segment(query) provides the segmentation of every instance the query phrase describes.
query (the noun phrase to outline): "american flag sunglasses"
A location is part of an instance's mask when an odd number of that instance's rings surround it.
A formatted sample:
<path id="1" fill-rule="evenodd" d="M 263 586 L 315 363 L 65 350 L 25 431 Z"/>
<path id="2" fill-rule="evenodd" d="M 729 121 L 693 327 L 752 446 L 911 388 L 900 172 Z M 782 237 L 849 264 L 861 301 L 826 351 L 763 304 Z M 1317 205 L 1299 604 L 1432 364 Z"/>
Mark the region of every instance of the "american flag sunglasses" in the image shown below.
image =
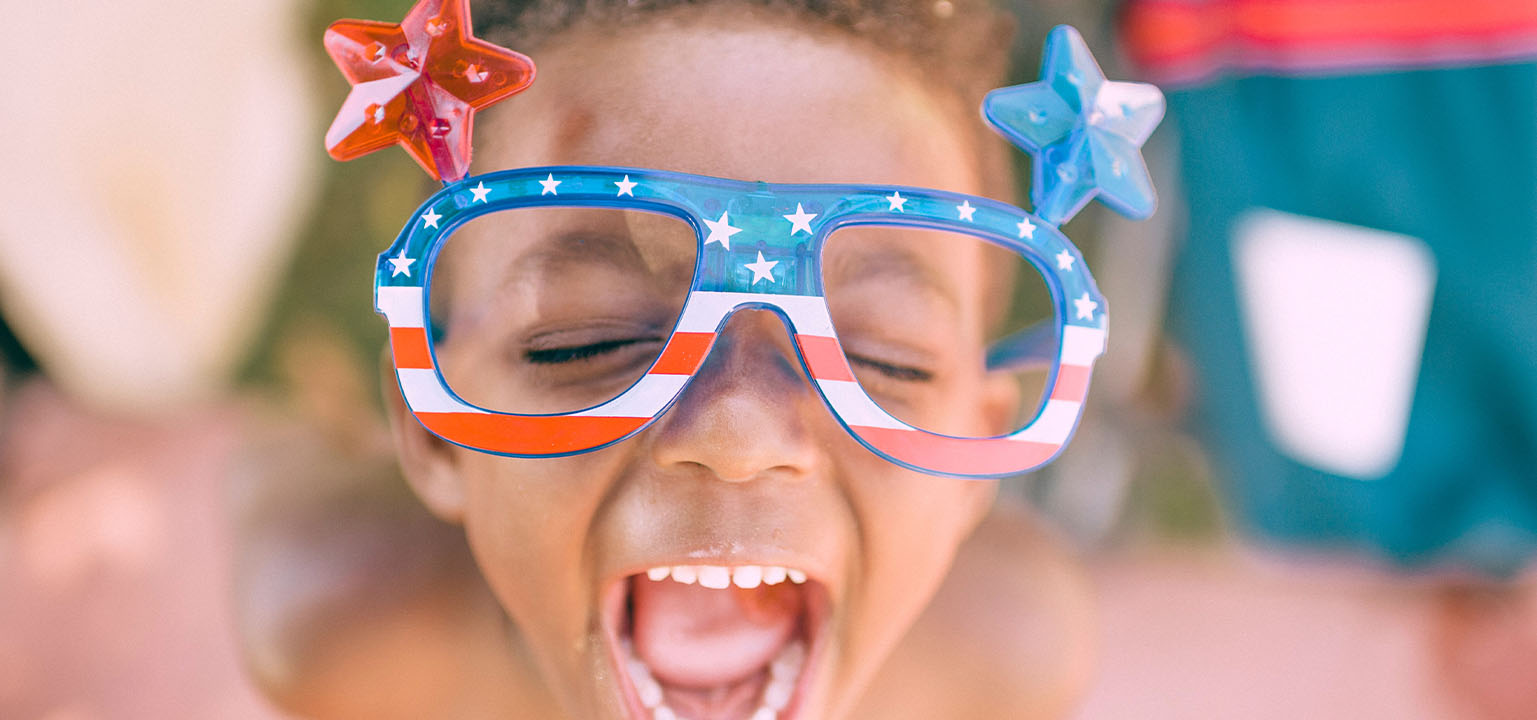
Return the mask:
<path id="1" fill-rule="evenodd" d="M 915 471 L 962 478 L 992 478 L 1027 472 L 1051 461 L 1068 442 L 1082 414 L 1093 364 L 1106 343 L 1106 306 L 1077 248 L 1048 221 L 1012 206 L 977 196 L 899 186 L 769 184 L 637 168 L 566 166 L 506 170 L 451 183 L 420 206 L 391 247 L 378 258 L 374 305 L 388 321 L 394 366 L 406 405 L 424 427 L 447 442 L 480 451 L 514 457 L 557 457 L 596 450 L 632 437 L 667 412 L 705 361 L 725 323 L 740 309 L 769 310 L 781 318 L 792 339 L 795 355 L 822 401 L 853 438 L 882 458 Z M 431 297 L 439 256 L 455 233 L 478 218 L 503 211 L 556 208 L 609 209 L 657 214 L 683 221 L 695 236 L 693 276 L 673 325 L 644 373 L 612 397 L 567 412 L 526 414 L 467 401 L 444 376 Z M 979 437 L 957 436 L 918 427 L 884 408 L 861 383 L 834 325 L 823 283 L 823 250 L 838 231 L 863 227 L 920 229 L 973 238 L 1014 255 L 1037 271 L 1052 305 L 1047 320 L 1001 339 L 986 351 L 988 371 L 1033 364 L 1044 372 L 1044 388 L 1032 418 L 1009 434 Z"/>

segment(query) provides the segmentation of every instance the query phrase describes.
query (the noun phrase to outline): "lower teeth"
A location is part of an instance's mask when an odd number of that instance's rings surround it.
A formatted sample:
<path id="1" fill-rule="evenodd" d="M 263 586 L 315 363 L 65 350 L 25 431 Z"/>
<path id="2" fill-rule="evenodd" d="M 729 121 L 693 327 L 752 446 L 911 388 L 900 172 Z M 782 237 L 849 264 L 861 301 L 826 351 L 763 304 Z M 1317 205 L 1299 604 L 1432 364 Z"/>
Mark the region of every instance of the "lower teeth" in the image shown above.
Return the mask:
<path id="1" fill-rule="evenodd" d="M 764 688 L 759 704 L 748 720 L 778 720 L 778 714 L 787 706 L 795 688 L 795 684 L 804 665 L 806 654 L 805 644 L 797 639 L 787 644 L 770 664 L 768 682 Z M 627 667 L 638 696 L 645 708 L 651 711 L 652 720 L 691 720 L 681 717 L 663 702 L 663 691 L 659 682 L 653 677 L 649 668 L 635 653 L 631 643 L 626 639 L 622 644 Z"/>

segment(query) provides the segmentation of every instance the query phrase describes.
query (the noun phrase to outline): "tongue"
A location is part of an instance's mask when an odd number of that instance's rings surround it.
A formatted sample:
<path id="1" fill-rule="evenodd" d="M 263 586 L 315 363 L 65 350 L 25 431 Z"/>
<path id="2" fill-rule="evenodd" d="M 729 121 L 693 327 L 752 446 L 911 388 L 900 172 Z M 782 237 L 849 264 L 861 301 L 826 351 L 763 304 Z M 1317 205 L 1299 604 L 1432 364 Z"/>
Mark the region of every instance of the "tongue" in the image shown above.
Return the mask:
<path id="1" fill-rule="evenodd" d="M 711 689 L 739 682 L 766 668 L 796 630 L 803 606 L 799 587 L 788 583 L 745 590 L 734 586 L 720 590 L 678 583 L 668 579 L 654 582 L 643 576 L 633 578 L 633 636 L 635 650 L 659 681 L 676 688 Z"/>

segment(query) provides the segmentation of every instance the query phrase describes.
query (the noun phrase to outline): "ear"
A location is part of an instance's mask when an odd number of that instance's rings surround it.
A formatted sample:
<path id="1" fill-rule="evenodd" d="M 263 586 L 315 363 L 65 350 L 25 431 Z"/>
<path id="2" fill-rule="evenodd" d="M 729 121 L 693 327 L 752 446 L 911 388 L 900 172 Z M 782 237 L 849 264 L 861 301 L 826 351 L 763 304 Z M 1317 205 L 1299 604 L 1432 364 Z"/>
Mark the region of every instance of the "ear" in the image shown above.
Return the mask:
<path id="1" fill-rule="evenodd" d="M 1020 409 L 1022 391 L 1013 373 L 993 370 L 984 376 L 983 397 L 983 417 L 987 427 L 994 435 L 1000 435 L 1019 429 L 1014 423 Z"/>
<path id="2" fill-rule="evenodd" d="M 464 490 L 453 447 L 424 428 L 406 406 L 390 356 L 386 347 L 381 364 L 381 389 L 390 423 L 392 435 L 403 474 L 415 493 L 432 513 L 444 521 L 457 524 L 463 520 Z"/>

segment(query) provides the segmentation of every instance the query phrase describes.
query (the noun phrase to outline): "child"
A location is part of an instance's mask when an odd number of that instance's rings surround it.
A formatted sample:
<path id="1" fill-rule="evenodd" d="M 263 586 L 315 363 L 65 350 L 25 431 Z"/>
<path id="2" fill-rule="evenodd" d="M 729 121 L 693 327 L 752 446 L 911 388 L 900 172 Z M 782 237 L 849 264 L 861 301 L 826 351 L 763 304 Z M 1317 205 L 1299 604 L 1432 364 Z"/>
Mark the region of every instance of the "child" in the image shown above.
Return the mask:
<path id="1" fill-rule="evenodd" d="M 410 415 L 392 381 L 385 388 L 400 465 L 419 498 L 438 517 L 462 526 L 481 576 L 506 619 L 504 631 L 478 637 L 462 652 L 497 667 L 496 691 L 451 699 L 464 716 L 733 720 L 1056 717 L 1062 715 L 1084 683 L 1083 591 L 1075 574 L 1017 510 L 993 510 L 996 482 L 935 477 L 886 462 L 849 435 L 808 382 L 784 323 L 772 312 L 746 309 L 731 316 L 677 401 L 640 434 L 599 450 L 561 457 L 510 458 L 457 447 L 431 434 Z M 1008 154 L 975 117 L 981 93 L 1002 84 L 1008 23 L 984 4 L 969 2 L 621 2 L 553 0 L 522 9 L 489 3 L 476 7 L 476 34 L 535 56 L 540 80 L 477 127 L 479 169 L 599 163 L 766 181 L 903 184 L 1011 200 Z M 1006 307 L 1008 277 L 980 245 L 929 248 L 915 274 L 946 293 L 947 323 L 908 318 L 914 332 L 949 341 L 922 367 L 847 353 L 858 371 L 884 376 L 896 404 L 973 436 L 996 434 L 1021 399 L 984 381 L 957 383 L 938 393 L 921 387 L 929 379 L 963 375 L 946 358 L 981 356 L 983 327 Z M 436 351 L 446 376 L 459 361 L 473 378 L 495 377 L 500 342 L 492 323 L 506 314 L 486 276 L 513 266 L 494 244 L 437 261 L 451 329 Z M 535 274 L 517 289 L 535 308 L 582 301 L 620 291 L 580 264 L 559 282 Z M 525 357 L 546 372 L 609 358 L 655 338 L 563 342 Z M 305 691 L 344 697 L 399 688 L 307 688 L 298 681 L 271 689 L 296 711 L 340 716 L 348 711 L 304 702 Z M 901 307 L 910 284 L 865 284 L 869 307 Z M 882 272 L 887 258 L 862 256 L 847 275 Z M 465 602 L 452 611 L 469 615 L 486 609 Z"/>

